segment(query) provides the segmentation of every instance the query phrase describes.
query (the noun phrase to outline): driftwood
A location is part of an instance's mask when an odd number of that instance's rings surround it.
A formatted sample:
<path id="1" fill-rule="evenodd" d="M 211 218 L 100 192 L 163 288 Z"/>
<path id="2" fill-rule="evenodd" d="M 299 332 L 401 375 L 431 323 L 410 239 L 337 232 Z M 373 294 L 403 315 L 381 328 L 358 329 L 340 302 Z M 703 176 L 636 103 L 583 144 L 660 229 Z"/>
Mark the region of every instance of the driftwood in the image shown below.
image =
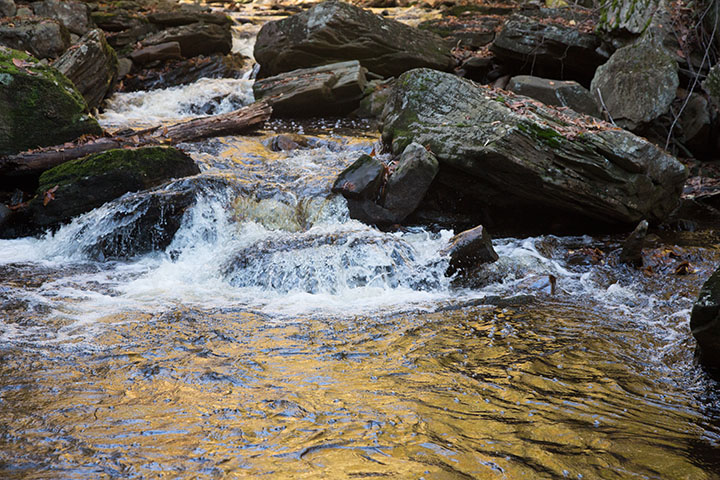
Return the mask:
<path id="1" fill-rule="evenodd" d="M 70 160 L 116 148 L 133 147 L 153 145 L 167 145 L 198 140 L 211 137 L 236 134 L 259 125 L 270 118 L 272 109 L 267 102 L 257 102 L 248 106 L 226 114 L 198 118 L 168 126 L 158 126 L 125 135 L 108 136 L 77 143 L 49 147 L 0 158 L 0 176 L 26 176 L 39 175 L 44 171 Z"/>

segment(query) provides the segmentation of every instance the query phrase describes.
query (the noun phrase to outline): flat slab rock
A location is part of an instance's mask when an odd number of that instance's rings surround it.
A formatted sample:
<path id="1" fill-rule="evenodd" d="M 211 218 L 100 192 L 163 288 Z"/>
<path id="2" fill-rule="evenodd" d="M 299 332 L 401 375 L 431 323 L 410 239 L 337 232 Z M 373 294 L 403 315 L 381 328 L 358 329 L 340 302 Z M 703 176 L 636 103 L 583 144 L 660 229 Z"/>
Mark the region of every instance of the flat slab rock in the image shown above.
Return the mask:
<path id="1" fill-rule="evenodd" d="M 371 72 L 387 77 L 396 76 L 412 68 L 425 67 L 448 71 L 455 65 L 450 53 L 450 45 L 437 35 L 408 26 L 396 21 L 384 18 L 349 4 L 333 0 L 321 3 L 306 11 L 278 21 L 265 23 L 259 33 L 254 49 L 254 57 L 261 66 L 259 77 L 266 77 L 301 68 L 308 68 L 335 62 L 357 60 Z"/>
<path id="2" fill-rule="evenodd" d="M 311 115 L 334 114 L 349 112 L 357 107 L 362 97 L 366 82 L 365 71 L 358 61 L 349 61 L 306 69 L 300 69 L 257 81 L 253 86 L 254 95 L 257 100 L 265 99 L 273 106 L 273 113 L 277 116 L 296 116 L 303 117 Z"/>
<path id="3" fill-rule="evenodd" d="M 385 108 L 382 141 L 397 154 L 413 141 L 427 147 L 440 162 L 440 172 L 447 166 L 464 173 L 478 198 L 486 206 L 502 212 L 503 207 L 529 205 L 553 211 L 568 212 L 604 223 L 636 224 L 639 220 L 661 221 L 677 206 L 687 172 L 686 168 L 672 156 L 642 138 L 597 120 L 568 111 L 563 112 L 511 93 L 482 86 L 452 75 L 427 69 L 416 69 L 403 74 L 398 80 Z"/>

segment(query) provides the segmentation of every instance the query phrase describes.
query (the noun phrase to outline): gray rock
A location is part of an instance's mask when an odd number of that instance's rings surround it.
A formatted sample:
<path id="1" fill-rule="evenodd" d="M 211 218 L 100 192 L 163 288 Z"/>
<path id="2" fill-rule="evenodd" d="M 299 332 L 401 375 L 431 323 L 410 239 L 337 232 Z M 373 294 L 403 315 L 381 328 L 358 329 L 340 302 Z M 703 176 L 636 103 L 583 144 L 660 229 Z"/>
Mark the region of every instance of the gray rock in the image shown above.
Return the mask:
<path id="1" fill-rule="evenodd" d="M 383 180 L 383 176 L 385 169 L 384 165 L 378 158 L 368 155 L 363 155 L 348 167 L 338 176 L 331 189 L 333 193 L 339 193 L 349 200 L 367 199 L 374 201 L 378 193 Z"/>
<path id="2" fill-rule="evenodd" d="M 11 17 L 15 16 L 17 8 L 13 0 L 0 0 L 0 17 Z"/>
<path id="3" fill-rule="evenodd" d="M 271 138 L 269 142 L 266 144 L 270 150 L 277 152 L 282 151 L 292 151 L 292 150 L 308 148 L 310 143 L 306 137 L 298 134 L 280 134 Z"/>
<path id="4" fill-rule="evenodd" d="M 22 7 L 17 8 L 15 15 L 18 17 L 31 17 L 34 15 L 33 11 L 29 8 L 24 6 L 20 6 Z"/>
<path id="5" fill-rule="evenodd" d="M 79 43 L 71 47 L 59 58 L 52 64 L 73 82 L 85 99 L 88 105 L 92 109 L 99 107 L 103 99 L 113 91 L 118 77 L 118 62 L 116 54 L 105 39 L 104 33 L 99 28 L 90 31 L 80 39 Z"/>
<path id="6" fill-rule="evenodd" d="M 694 154 L 696 158 L 707 158 L 714 154 L 718 142 L 717 133 L 713 120 L 712 109 L 710 103 L 706 97 L 697 93 L 691 93 L 689 98 L 687 98 L 683 101 L 684 107 L 677 122 L 681 131 L 681 139 L 684 145 Z"/>
<path id="7" fill-rule="evenodd" d="M 385 104 L 392 90 L 394 79 L 387 80 L 373 80 L 366 85 L 363 98 L 360 102 L 358 109 L 353 112 L 354 115 L 361 118 L 369 118 L 378 119 L 381 115 Z"/>
<path id="8" fill-rule="evenodd" d="M 28 52 L 37 58 L 43 59 L 48 58 L 56 58 L 64 52 L 70 45 L 70 35 L 68 31 L 62 24 L 55 20 L 38 18 L 34 17 L 11 22 L 0 22 L 0 45 L 19 50 Z"/>
<path id="9" fill-rule="evenodd" d="M 232 24 L 232 19 L 223 13 L 199 12 L 188 11 L 183 9 L 178 11 L 164 11 L 151 13 L 147 16 L 148 22 L 164 27 L 162 28 L 186 25 L 198 22 L 217 24 L 219 25 Z"/>
<path id="10" fill-rule="evenodd" d="M 704 89 L 708 92 L 713 102 L 716 106 L 720 107 L 720 62 L 711 68 L 703 84 Z"/>
<path id="11" fill-rule="evenodd" d="M 33 2 L 32 5 L 35 15 L 42 17 L 51 18 L 59 21 L 71 32 L 81 36 L 88 32 L 93 27 L 90 15 L 90 9 L 86 3 L 63 0 L 42 0 L 44 1 Z"/>
<path id="12" fill-rule="evenodd" d="M 591 84 L 591 92 L 596 98 L 596 102 L 604 108 L 617 125 L 632 130 L 638 129 L 668 112 L 670 106 L 675 97 L 679 82 L 677 63 L 654 34 L 649 31 L 635 42 L 616 51 L 605 64 L 598 68 Z"/>
<path id="13" fill-rule="evenodd" d="M 598 24 L 599 29 L 605 32 L 611 32 L 615 35 L 629 34 L 636 35 L 643 33 L 650 23 L 662 0 L 605 0 L 600 3 L 600 20 Z"/>
<path id="14" fill-rule="evenodd" d="M 133 67 L 133 63 L 131 59 L 127 58 L 119 58 L 118 61 L 118 79 L 122 79 L 129 74 Z"/>
<path id="15" fill-rule="evenodd" d="M 129 54 L 133 64 L 142 65 L 156 61 L 163 61 L 182 58 L 180 44 L 177 42 L 167 42 L 138 49 Z"/>
<path id="16" fill-rule="evenodd" d="M 102 135 L 102 130 L 95 119 L 88 115 L 86 102 L 70 81 L 56 69 L 42 64 L 32 57 L 23 52 L 0 47 L 0 127 L 0 156 L 14 154 L 28 149 L 61 144 L 75 139 L 85 134 Z"/>
<path id="17" fill-rule="evenodd" d="M 472 229 L 464 231 L 452 237 L 449 242 L 448 246 L 441 250 L 440 255 L 450 257 L 449 267 L 446 273 L 449 277 L 459 271 L 462 274 L 468 274 L 481 265 L 494 262 L 499 258 L 493 247 L 491 237 L 484 227 L 481 225 Z"/>
<path id="18" fill-rule="evenodd" d="M 690 328 L 699 348 L 700 358 L 706 365 L 713 367 L 720 367 L 720 270 L 718 268 L 704 284 L 693 307 L 690 319 Z"/>
<path id="19" fill-rule="evenodd" d="M 645 218 L 654 221 L 663 219 L 677 206 L 687 172 L 686 168 L 673 157 L 649 142 L 628 132 L 591 122 L 571 111 L 562 112 L 540 105 L 522 109 L 522 97 L 485 87 L 452 75 L 427 69 L 416 69 L 399 77 L 385 109 L 382 136 L 384 143 L 397 154 L 413 141 L 428 147 L 440 163 L 440 178 L 446 166 L 459 173 L 478 210 L 483 208 L 499 217 L 507 207 L 532 207 L 548 213 L 563 212 L 605 223 L 635 223 Z"/>
<path id="20" fill-rule="evenodd" d="M 393 223 L 401 222 L 416 209 L 422 200 L 439 170 L 438 160 L 424 147 L 416 143 L 411 143 L 404 150 L 397 160 L 395 167 L 387 182 L 384 198 L 381 205 L 393 215 Z"/>
<path id="21" fill-rule="evenodd" d="M 491 46 L 490 49 L 495 56 L 504 62 L 532 75 L 556 78 L 575 78 L 590 79 L 598 66 L 605 62 L 606 57 L 597 52 L 601 42 L 595 34 L 582 31 L 567 24 L 567 22 L 559 23 L 515 14 L 507 21 Z"/>
<path id="22" fill-rule="evenodd" d="M 172 42 L 178 42 L 180 45 L 182 56 L 186 58 L 194 57 L 200 55 L 208 55 L 218 53 L 226 54 L 230 53 L 232 46 L 232 36 L 229 24 L 222 25 L 201 23 L 192 24 L 168 28 L 145 38 L 142 42 L 143 46 L 157 45 Z"/>
<path id="23" fill-rule="evenodd" d="M 252 87 L 256 100 L 267 100 L 272 106 L 274 116 L 293 116 L 298 117 L 349 112 L 357 107 L 362 97 L 366 81 L 365 75 L 366 71 L 357 60 L 288 72 L 256 81 Z"/>
<path id="24" fill-rule="evenodd" d="M 643 262 L 642 251 L 645 241 L 649 224 L 646 220 L 642 220 L 624 242 L 620 256 L 620 261 L 637 266 L 642 266 Z"/>
<path id="25" fill-rule="evenodd" d="M 376 15 L 346 3 L 332 0 L 318 4 L 306 11 L 278 21 L 265 23 L 259 33 L 254 48 L 254 57 L 261 66 L 259 77 L 266 77 L 297 69 L 313 67 L 333 62 L 357 60 L 370 71 L 384 77 L 395 76 L 410 69 L 424 66 L 441 70 L 449 70 L 455 65 L 450 53 L 450 46 L 436 35 Z"/>
<path id="26" fill-rule="evenodd" d="M 545 79 L 537 77 L 520 75 L 512 77 L 507 87 L 507 89 L 515 93 L 533 98 L 548 105 L 568 107 L 577 112 L 599 117 L 600 112 L 595 102 L 594 98 L 588 90 L 575 81 L 566 81 Z"/>
<path id="27" fill-rule="evenodd" d="M 0 203 L 0 230 L 2 230 L 4 225 L 8 222 L 12 214 L 12 211 L 5 205 Z"/>

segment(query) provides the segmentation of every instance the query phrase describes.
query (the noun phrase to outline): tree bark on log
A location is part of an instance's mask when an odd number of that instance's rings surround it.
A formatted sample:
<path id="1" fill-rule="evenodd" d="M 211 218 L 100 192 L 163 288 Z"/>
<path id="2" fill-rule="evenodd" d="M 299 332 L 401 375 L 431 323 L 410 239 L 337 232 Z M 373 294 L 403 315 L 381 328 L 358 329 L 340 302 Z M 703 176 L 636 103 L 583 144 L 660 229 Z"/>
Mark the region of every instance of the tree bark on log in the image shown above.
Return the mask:
<path id="1" fill-rule="evenodd" d="M 151 145 L 169 145 L 225 135 L 237 134 L 252 127 L 257 127 L 270 118 L 273 108 L 266 102 L 257 102 L 250 105 L 226 114 L 196 118 L 168 126 L 155 126 L 132 134 L 103 137 L 76 144 L 65 144 L 21 153 L 0 158 L 0 175 L 9 177 L 38 175 L 47 170 L 70 160 L 116 148 L 135 147 Z"/>

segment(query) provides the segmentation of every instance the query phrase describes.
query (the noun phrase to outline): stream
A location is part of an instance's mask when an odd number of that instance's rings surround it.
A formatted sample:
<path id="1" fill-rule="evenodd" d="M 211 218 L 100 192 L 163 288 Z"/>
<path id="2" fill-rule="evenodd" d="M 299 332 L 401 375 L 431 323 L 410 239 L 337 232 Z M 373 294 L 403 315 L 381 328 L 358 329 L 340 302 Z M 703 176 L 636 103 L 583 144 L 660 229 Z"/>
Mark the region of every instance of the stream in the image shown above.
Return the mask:
<path id="1" fill-rule="evenodd" d="M 0 479 L 205 478 L 601 479 L 720 479 L 720 396 L 717 382 L 698 365 L 688 324 L 693 300 L 720 259 L 717 245 L 656 247 L 654 270 L 635 270 L 618 262 L 622 237 L 576 237 L 495 238 L 499 261 L 487 267 L 485 287 L 460 288 L 444 275 L 449 259 L 440 253 L 455 231 L 413 227 L 385 233 L 349 218 L 345 200 L 329 193 L 336 175 L 380 140 L 377 131 L 363 121 L 322 119 L 299 123 L 273 120 L 257 133 L 181 145 L 199 164 L 202 174 L 157 188 L 156 194 L 193 188 L 195 199 L 169 247 L 129 258 L 104 257 L 95 247 L 98 240 L 139 211 L 143 194 L 130 194 L 82 216 L 46 237 L 0 241 Z M 151 92 L 116 94 L 100 119 L 106 129 L 120 129 L 233 110 L 252 101 L 251 80 L 202 80 L 192 85 Z M 277 153 L 268 147 L 278 133 L 302 133 L 310 147 Z M 690 267 L 677 274 L 682 261 Z"/>

